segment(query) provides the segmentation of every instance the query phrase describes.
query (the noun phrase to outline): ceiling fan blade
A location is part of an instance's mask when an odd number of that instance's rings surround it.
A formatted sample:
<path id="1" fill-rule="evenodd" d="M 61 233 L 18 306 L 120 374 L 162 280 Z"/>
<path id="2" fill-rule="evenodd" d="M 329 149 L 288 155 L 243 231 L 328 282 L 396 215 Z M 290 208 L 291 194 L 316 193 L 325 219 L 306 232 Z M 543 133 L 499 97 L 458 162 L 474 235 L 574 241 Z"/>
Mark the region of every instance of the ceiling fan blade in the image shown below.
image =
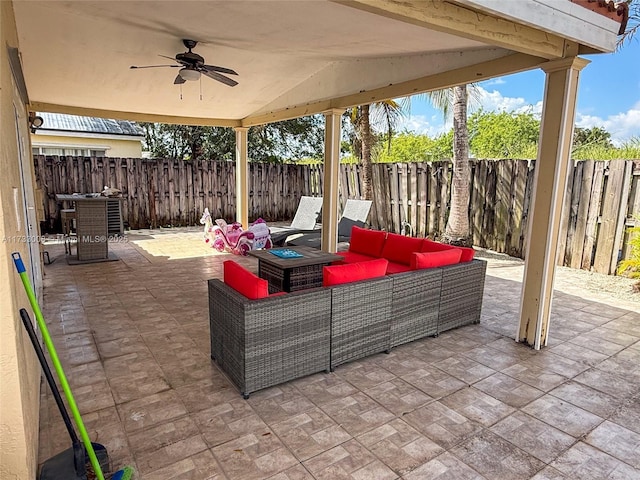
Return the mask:
<path id="1" fill-rule="evenodd" d="M 218 66 L 210 65 L 203 65 L 201 68 L 204 70 L 211 71 L 228 74 L 235 75 L 239 75 L 234 70 L 227 68 Z"/>
<path id="2" fill-rule="evenodd" d="M 173 68 L 174 67 L 180 67 L 180 65 L 159 65 L 141 66 L 137 66 L 133 65 L 129 67 L 131 68 L 129 69 L 139 69 L 152 68 L 169 67 Z"/>
<path id="3" fill-rule="evenodd" d="M 175 79 L 174 82 L 174 84 L 184 84 L 186 81 L 178 74 Z"/>
<path id="4" fill-rule="evenodd" d="M 157 56 L 175 61 L 177 60 L 173 57 L 168 56 L 160 54 Z"/>
<path id="5" fill-rule="evenodd" d="M 237 85 L 239 83 L 238 82 L 234 80 L 212 71 L 203 70 L 201 73 L 213 79 L 232 87 Z"/>

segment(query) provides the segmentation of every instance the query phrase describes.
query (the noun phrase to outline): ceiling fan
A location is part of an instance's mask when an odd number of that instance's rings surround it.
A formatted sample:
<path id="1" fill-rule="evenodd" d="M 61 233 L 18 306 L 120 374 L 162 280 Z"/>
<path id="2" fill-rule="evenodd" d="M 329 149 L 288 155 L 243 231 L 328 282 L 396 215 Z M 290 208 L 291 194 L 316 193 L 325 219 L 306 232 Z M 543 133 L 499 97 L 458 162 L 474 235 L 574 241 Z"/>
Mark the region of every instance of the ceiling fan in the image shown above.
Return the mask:
<path id="1" fill-rule="evenodd" d="M 183 39 L 183 44 L 189 51 L 177 54 L 174 58 L 163 55 L 159 56 L 173 60 L 178 64 L 165 65 L 131 66 L 130 69 L 155 68 L 164 67 L 181 68 L 178 73 L 173 84 L 182 84 L 188 81 L 194 81 L 200 79 L 201 74 L 232 87 L 238 84 L 238 82 L 221 74 L 239 75 L 234 70 L 223 67 L 205 64 L 205 58 L 191 51 L 199 43 L 193 40 Z"/>

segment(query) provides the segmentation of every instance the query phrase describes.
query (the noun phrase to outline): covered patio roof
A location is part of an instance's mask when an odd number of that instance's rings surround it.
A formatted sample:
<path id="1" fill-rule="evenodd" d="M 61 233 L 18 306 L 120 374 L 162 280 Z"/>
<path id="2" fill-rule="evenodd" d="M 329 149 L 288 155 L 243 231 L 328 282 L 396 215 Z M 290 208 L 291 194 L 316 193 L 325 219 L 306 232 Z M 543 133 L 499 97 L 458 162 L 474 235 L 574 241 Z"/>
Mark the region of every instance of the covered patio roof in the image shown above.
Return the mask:
<path id="1" fill-rule="evenodd" d="M 32 166 L 29 155 L 29 110 L 151 122 L 227 126 L 236 128 L 238 217 L 246 221 L 247 155 L 247 131 L 249 126 L 322 112 L 326 116 L 323 224 L 323 249 L 335 247 L 337 214 L 340 117 L 345 108 L 481 80 L 535 68 L 545 71 L 545 90 L 539 153 L 531 212 L 527 256 L 516 339 L 539 348 L 547 344 L 557 240 L 574 119 L 579 72 L 588 63 L 577 55 L 613 51 L 625 11 L 608 12 L 611 1 L 571 0 L 414 0 L 112 1 L 0 1 L 0 35 L 5 48 L 1 53 L 2 137 L 0 191 L 0 235 L 27 238 L 38 234 Z M 8 305 L 1 311 L 3 366 L 0 384 L 2 466 L 0 472 L 16 478 L 34 478 L 36 470 L 37 416 L 39 369 L 16 318 L 26 299 L 12 269 L 11 251 L 22 252 L 37 288 L 42 283 L 41 256 L 37 241 L 19 244 L 4 243 L 0 251 L 0 295 Z M 130 69 L 132 65 L 171 64 L 176 54 L 186 52 L 182 39 L 199 41 L 194 50 L 209 64 L 236 70 L 239 84 L 233 88 L 208 78 L 178 86 L 173 84 L 178 68 Z"/>
<path id="2" fill-rule="evenodd" d="M 534 68 L 546 61 L 584 53 L 613 51 L 619 23 L 570 1 L 546 0 L 521 0 L 513 3 L 489 0 L 429 1 L 358 0 L 352 1 L 173 1 L 82 2 L 17 0 L 13 2 L 25 80 L 33 110 L 172 123 L 228 126 L 248 126 L 437 89 Z M 130 65 L 172 64 L 171 58 L 186 50 L 181 39 L 192 39 L 199 42 L 194 50 L 210 64 L 231 68 L 238 72 L 238 85 L 233 88 L 203 77 L 200 97 L 200 82 L 186 82 L 182 87 L 172 84 L 178 68 L 131 70 Z"/>

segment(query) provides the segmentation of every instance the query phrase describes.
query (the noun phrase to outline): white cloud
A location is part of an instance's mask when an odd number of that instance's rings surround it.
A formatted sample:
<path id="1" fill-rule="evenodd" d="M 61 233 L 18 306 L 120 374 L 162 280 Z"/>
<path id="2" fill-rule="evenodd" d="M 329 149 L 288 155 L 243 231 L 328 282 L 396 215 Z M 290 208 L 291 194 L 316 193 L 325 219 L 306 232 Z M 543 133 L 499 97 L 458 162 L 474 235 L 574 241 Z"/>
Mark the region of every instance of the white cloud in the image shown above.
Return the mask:
<path id="1" fill-rule="evenodd" d="M 452 125 L 451 121 L 444 123 L 441 116 L 439 118 L 435 115 L 429 118 L 424 115 L 410 115 L 399 122 L 395 130 L 400 132 L 405 130 L 434 137 L 446 132 L 450 129 Z"/>
<path id="2" fill-rule="evenodd" d="M 480 107 L 487 111 L 501 111 L 512 112 L 514 111 L 519 113 L 533 110 L 533 106 L 521 97 L 508 97 L 504 96 L 497 90 L 490 91 L 478 86 Z"/>
<path id="3" fill-rule="evenodd" d="M 507 83 L 503 78 L 499 77 L 495 78 L 495 79 L 487 81 L 488 82 L 483 82 L 483 85 L 487 86 L 496 85 L 502 85 Z"/>
<path id="4" fill-rule="evenodd" d="M 609 116 L 605 119 L 594 115 L 582 114 L 577 111 L 576 118 L 576 126 L 583 128 L 601 127 L 611 134 L 612 139 L 615 144 L 619 145 L 632 137 L 640 137 L 640 100 L 630 109 L 624 112 Z"/>

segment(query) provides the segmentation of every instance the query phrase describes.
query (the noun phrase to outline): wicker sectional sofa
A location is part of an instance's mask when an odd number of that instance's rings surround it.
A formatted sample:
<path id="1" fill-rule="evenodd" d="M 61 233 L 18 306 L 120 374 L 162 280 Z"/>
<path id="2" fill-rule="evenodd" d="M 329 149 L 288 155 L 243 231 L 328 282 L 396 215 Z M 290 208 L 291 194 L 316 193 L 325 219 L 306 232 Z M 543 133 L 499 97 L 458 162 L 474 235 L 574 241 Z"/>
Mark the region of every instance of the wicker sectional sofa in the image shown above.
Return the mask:
<path id="1" fill-rule="evenodd" d="M 479 259 L 437 267 L 412 270 L 284 294 L 268 294 L 267 281 L 258 278 L 232 261 L 225 262 L 225 282 L 215 278 L 208 281 L 211 343 L 211 356 L 235 384 L 246 399 L 252 392 L 317 372 L 332 370 L 339 365 L 377 353 L 387 351 L 396 346 L 461 326 L 479 322 L 487 263 Z M 391 269 L 400 268 L 389 263 Z M 350 258 L 345 253 L 345 263 Z"/>

